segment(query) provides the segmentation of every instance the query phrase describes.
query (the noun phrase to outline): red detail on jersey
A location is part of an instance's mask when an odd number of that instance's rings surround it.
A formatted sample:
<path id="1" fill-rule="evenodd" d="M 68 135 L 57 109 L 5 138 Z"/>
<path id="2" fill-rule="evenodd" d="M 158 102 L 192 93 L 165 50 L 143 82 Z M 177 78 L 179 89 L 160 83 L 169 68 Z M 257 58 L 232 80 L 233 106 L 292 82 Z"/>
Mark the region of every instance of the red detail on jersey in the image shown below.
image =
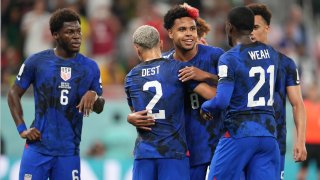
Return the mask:
<path id="1" fill-rule="evenodd" d="M 190 157 L 190 153 L 189 149 L 186 153 L 186 156 L 189 157 Z"/>
<path id="2" fill-rule="evenodd" d="M 26 142 L 25 146 L 26 150 L 28 148 L 28 144 Z"/>
<path id="3" fill-rule="evenodd" d="M 216 177 L 216 175 L 213 180 L 217 180 Z"/>
<path id="4" fill-rule="evenodd" d="M 226 131 L 225 136 L 225 138 L 230 138 L 231 137 L 228 131 Z"/>

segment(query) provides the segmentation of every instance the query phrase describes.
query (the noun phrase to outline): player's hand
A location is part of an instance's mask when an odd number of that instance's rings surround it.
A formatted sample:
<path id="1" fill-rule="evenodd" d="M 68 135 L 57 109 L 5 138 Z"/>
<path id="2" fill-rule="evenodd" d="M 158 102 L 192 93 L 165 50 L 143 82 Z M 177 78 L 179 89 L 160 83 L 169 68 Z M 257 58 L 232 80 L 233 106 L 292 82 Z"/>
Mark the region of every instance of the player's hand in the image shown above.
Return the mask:
<path id="1" fill-rule="evenodd" d="M 213 111 L 211 107 L 212 107 L 211 102 L 212 101 L 208 100 L 204 102 L 201 106 L 201 111 L 200 112 L 211 116 L 212 118 L 211 112 Z"/>
<path id="2" fill-rule="evenodd" d="M 203 109 L 200 109 L 200 117 L 201 115 L 202 119 L 207 120 L 212 120 L 213 118 L 214 117 L 210 114 L 212 113 L 206 113 L 201 110 Z"/>
<path id="3" fill-rule="evenodd" d="M 96 94 L 97 95 L 95 91 L 94 91 L 88 90 L 90 91 L 87 91 L 83 97 L 82 96 L 80 103 L 75 107 L 80 111 L 78 112 L 83 113 L 84 116 L 89 116 L 89 115 L 93 110 L 93 106 L 95 102 L 96 98 Z"/>
<path id="4" fill-rule="evenodd" d="M 150 131 L 152 130 L 151 126 L 155 125 L 155 121 L 153 117 L 148 115 L 148 110 L 144 110 L 142 111 L 134 112 L 128 115 L 127 117 L 127 121 L 134 126 L 140 129 L 147 130 L 145 131 Z"/>
<path id="5" fill-rule="evenodd" d="M 40 140 L 41 138 L 41 134 L 39 130 L 33 127 L 33 128 L 28 129 L 20 133 L 20 137 L 28 140 L 33 141 Z"/>
<path id="6" fill-rule="evenodd" d="M 305 145 L 305 143 L 303 142 L 296 142 L 294 146 L 294 150 L 293 154 L 295 162 L 298 162 L 305 161 L 307 157 L 307 151 Z"/>
<path id="7" fill-rule="evenodd" d="M 187 65 L 187 67 L 180 69 L 179 72 L 178 76 L 180 81 L 184 82 L 190 80 L 203 81 L 207 80 L 205 79 L 206 77 L 206 72 L 203 71 L 198 68 L 197 68 L 193 66 L 189 67 Z"/>

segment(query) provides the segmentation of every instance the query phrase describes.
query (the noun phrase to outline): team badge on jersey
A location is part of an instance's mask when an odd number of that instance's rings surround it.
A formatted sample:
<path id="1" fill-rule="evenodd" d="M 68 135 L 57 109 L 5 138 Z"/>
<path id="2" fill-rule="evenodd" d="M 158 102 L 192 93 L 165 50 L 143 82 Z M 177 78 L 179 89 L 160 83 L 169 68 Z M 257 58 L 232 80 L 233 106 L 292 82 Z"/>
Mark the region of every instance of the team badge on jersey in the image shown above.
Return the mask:
<path id="1" fill-rule="evenodd" d="M 32 174 L 25 174 L 24 176 L 24 180 L 32 180 Z"/>
<path id="2" fill-rule="evenodd" d="M 60 77 L 65 81 L 69 80 L 71 77 L 71 68 L 69 67 L 61 67 Z"/>

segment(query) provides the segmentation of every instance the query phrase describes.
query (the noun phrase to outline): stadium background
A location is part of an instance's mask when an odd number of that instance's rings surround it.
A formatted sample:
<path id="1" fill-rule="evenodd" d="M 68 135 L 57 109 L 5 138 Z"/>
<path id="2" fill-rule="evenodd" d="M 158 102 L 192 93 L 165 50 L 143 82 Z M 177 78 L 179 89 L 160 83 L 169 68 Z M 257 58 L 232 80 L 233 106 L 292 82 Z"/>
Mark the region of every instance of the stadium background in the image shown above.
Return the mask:
<path id="1" fill-rule="evenodd" d="M 18 135 L 9 111 L 6 100 L 6 95 L 14 80 L 20 66 L 24 59 L 30 54 L 53 46 L 48 26 L 48 19 L 53 11 L 58 8 L 66 7 L 75 8 L 82 16 L 83 45 L 81 49 L 82 53 L 95 59 L 100 67 L 103 83 L 106 103 L 104 112 L 100 115 L 93 114 L 84 119 L 81 147 L 82 167 L 82 179 L 103 179 L 110 180 L 131 179 L 132 157 L 132 151 L 136 134 L 135 129 L 126 122 L 126 117 L 129 112 L 123 88 L 123 81 L 127 72 L 139 62 L 133 50 L 131 43 L 131 36 L 134 29 L 140 25 L 147 24 L 155 26 L 160 32 L 165 43 L 164 51 L 170 49 L 172 45 L 162 26 L 163 15 L 171 6 L 182 1 L 176 0 L 39 0 L 1 0 L 1 122 L 0 131 L 3 142 L 1 146 L 0 169 L 0 179 L 17 179 L 17 175 L 24 142 Z M 320 79 L 320 0 L 263 0 L 259 1 L 251 0 L 190 0 L 185 2 L 200 9 L 200 15 L 210 24 L 212 28 L 207 37 L 208 44 L 228 49 L 224 31 L 224 18 L 229 9 L 237 5 L 243 5 L 253 2 L 262 2 L 268 5 L 273 14 L 271 34 L 269 38 L 272 45 L 295 60 L 300 70 L 304 98 L 310 86 Z M 285 179 L 294 180 L 299 169 L 299 165 L 293 161 L 292 152 L 294 128 L 291 110 L 291 106 L 287 106 L 288 119 L 287 153 L 286 160 Z M 34 112 L 34 105 L 31 88 L 22 100 L 26 123 L 30 125 Z M 316 179 L 316 169 L 314 163 L 309 171 L 308 179 Z"/>

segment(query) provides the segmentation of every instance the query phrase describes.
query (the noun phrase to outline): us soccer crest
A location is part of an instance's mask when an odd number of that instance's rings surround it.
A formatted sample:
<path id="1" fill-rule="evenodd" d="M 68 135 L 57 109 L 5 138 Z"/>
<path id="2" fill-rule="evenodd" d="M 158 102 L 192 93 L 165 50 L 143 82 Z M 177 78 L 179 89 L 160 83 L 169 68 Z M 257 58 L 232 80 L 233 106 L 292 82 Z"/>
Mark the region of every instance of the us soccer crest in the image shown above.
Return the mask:
<path id="1" fill-rule="evenodd" d="M 64 81 L 66 81 L 70 79 L 71 77 L 71 68 L 69 67 L 61 67 L 60 76 Z"/>

